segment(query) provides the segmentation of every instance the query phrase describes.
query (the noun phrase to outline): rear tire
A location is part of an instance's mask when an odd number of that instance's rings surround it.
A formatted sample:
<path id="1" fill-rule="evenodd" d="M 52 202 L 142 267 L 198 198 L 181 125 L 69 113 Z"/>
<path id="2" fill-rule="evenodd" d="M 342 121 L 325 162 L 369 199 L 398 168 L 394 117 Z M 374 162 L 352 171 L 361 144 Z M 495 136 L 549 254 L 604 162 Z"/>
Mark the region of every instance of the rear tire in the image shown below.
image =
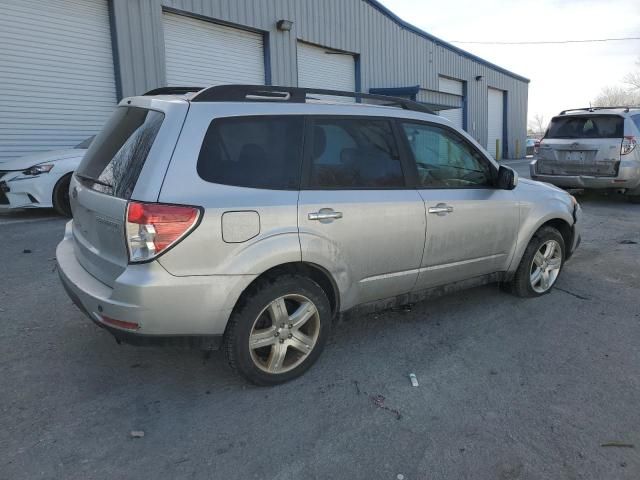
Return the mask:
<path id="1" fill-rule="evenodd" d="M 555 284 L 564 264 L 565 256 L 565 245 L 563 237 L 555 228 L 546 226 L 539 229 L 529 243 L 526 249 L 513 279 L 508 284 L 509 290 L 515 295 L 521 297 L 536 297 L 549 293 Z"/>
<path id="2" fill-rule="evenodd" d="M 60 179 L 56 184 L 53 191 L 52 200 L 53 207 L 57 213 L 68 218 L 72 216 L 70 205 L 69 192 L 70 182 L 72 174 L 67 174 Z"/>
<path id="3" fill-rule="evenodd" d="M 224 337 L 224 349 L 229 366 L 255 385 L 266 386 L 281 384 L 300 376 L 313 365 L 321 353 L 326 343 L 332 323 L 332 315 L 329 300 L 321 287 L 309 278 L 299 275 L 285 275 L 260 281 L 242 296 L 231 317 Z"/>

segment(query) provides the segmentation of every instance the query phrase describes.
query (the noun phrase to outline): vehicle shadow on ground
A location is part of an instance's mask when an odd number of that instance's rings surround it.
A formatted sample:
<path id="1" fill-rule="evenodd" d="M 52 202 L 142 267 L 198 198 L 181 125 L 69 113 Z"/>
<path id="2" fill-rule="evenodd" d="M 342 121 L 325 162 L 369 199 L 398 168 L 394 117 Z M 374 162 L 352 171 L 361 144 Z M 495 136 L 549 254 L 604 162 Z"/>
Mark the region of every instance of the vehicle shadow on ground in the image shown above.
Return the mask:
<path id="1" fill-rule="evenodd" d="M 576 198 L 580 204 L 613 205 L 629 206 L 633 208 L 634 204 L 629 201 L 626 195 L 615 192 L 610 192 L 589 190 L 591 191 L 579 191 L 571 192 Z"/>
<path id="2" fill-rule="evenodd" d="M 4 209 L 0 208 L 0 223 L 7 223 L 15 221 L 45 220 L 52 219 L 65 219 L 66 217 L 61 216 L 53 209 L 44 208 L 32 209 Z"/>
<path id="3" fill-rule="evenodd" d="M 496 285 L 490 285 L 420 303 L 405 309 L 392 310 L 366 315 L 349 315 L 345 321 L 334 322 L 332 334 L 324 352 L 315 366 L 302 377 L 281 388 L 283 393 L 311 386 L 316 387 L 331 378 L 331 384 L 350 383 L 357 380 L 366 384 L 368 379 L 377 378 L 376 382 L 405 385 L 407 374 L 426 363 L 433 363 L 457 350 L 460 343 L 464 343 L 469 335 L 474 336 L 479 329 L 499 330 L 503 322 L 513 322 L 512 313 L 522 301 L 505 293 Z M 80 376 L 86 387 L 99 390 L 139 388 L 143 382 L 145 390 L 154 390 L 162 399 L 181 398 L 190 393 L 198 395 L 213 391 L 257 389 L 228 368 L 223 351 L 206 352 L 185 348 L 119 346 L 108 332 L 100 330 L 74 308 L 73 323 L 81 324 L 84 341 L 70 344 L 65 355 L 75 359 L 85 374 Z M 484 322 L 480 314 L 487 308 L 494 309 L 494 314 Z M 96 376 L 95 364 L 100 365 L 100 375 Z"/>

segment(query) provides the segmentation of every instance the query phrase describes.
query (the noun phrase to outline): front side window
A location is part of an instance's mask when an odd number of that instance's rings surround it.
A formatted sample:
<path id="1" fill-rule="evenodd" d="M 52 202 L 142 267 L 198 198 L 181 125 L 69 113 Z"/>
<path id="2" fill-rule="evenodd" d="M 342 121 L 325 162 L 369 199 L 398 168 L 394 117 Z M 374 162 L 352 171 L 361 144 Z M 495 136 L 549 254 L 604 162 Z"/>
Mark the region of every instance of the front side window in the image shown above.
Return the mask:
<path id="1" fill-rule="evenodd" d="M 403 130 L 413 155 L 417 167 L 419 186 L 426 188 L 492 187 L 492 171 L 488 161 L 482 157 L 480 153 L 471 147 L 462 137 L 447 129 L 434 125 L 418 123 L 403 123 Z"/>
<path id="2" fill-rule="evenodd" d="M 583 116 L 575 115 L 555 117 L 551 120 L 545 139 L 570 139 L 593 138 L 622 138 L 624 134 L 624 118 L 617 115 L 587 115 Z"/>
<path id="3" fill-rule="evenodd" d="M 399 153 L 390 121 L 381 119 L 341 118 L 320 118 L 313 120 L 310 134 L 311 144 L 309 148 L 310 160 L 309 187 L 324 189 L 380 189 L 403 188 L 405 185 Z"/>
<path id="4" fill-rule="evenodd" d="M 235 186 L 269 189 L 297 189 L 299 185 L 302 151 L 303 127 L 304 121 L 302 116 L 255 116 L 253 117 L 232 117 L 213 120 L 208 129 L 198 158 L 197 171 L 202 179 L 209 182 Z"/>

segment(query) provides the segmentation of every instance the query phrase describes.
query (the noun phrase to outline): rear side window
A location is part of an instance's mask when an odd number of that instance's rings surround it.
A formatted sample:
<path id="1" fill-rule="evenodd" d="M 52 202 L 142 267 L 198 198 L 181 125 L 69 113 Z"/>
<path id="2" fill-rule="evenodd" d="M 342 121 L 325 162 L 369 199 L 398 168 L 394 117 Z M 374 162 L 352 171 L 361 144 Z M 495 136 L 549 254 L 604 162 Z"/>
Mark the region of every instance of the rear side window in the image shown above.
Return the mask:
<path id="1" fill-rule="evenodd" d="M 552 119 L 547 132 L 544 138 L 553 139 L 590 138 L 622 138 L 624 134 L 624 118 L 616 115 L 594 115 L 582 116 L 570 115 L 572 116 L 555 117 Z"/>
<path id="2" fill-rule="evenodd" d="M 309 155 L 310 157 L 309 187 L 327 189 L 357 189 L 402 188 L 405 184 L 397 146 L 392 127 L 389 121 L 382 119 L 326 118 L 316 117 L 311 124 Z"/>
<path id="3" fill-rule="evenodd" d="M 299 189 L 304 121 L 302 116 L 260 116 L 258 117 L 235 117 L 216 119 L 209 126 L 198 158 L 197 171 L 202 179 L 209 182 L 236 186 L 272 189 Z"/>
<path id="4" fill-rule="evenodd" d="M 76 176 L 90 185 L 93 189 L 109 195 L 129 200 L 146 159 L 164 119 L 164 113 L 137 107 L 118 107 L 101 132 L 95 137 L 76 172 Z"/>

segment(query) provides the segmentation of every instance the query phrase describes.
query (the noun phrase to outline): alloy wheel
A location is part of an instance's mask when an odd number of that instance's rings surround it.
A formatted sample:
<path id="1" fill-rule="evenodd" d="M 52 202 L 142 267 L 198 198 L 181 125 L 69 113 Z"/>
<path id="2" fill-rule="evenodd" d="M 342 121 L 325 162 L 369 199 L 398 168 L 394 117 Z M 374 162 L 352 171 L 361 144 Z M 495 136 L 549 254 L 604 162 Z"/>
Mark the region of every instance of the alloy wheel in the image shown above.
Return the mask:
<path id="1" fill-rule="evenodd" d="M 279 374 L 292 370 L 301 364 L 308 356 L 316 345 L 320 330 L 320 320 L 318 310 L 312 301 L 302 295 L 292 294 L 279 297 L 266 306 L 257 317 L 253 324 L 249 338 L 249 347 L 252 359 L 255 365 L 263 371 L 272 374 Z"/>
<path id="2" fill-rule="evenodd" d="M 544 293 L 550 289 L 554 284 L 559 274 L 562 264 L 562 250 L 560 244 L 555 240 L 549 240 L 542 244 L 534 256 L 531 266 L 530 273 L 530 284 L 534 291 L 538 293 Z"/>

